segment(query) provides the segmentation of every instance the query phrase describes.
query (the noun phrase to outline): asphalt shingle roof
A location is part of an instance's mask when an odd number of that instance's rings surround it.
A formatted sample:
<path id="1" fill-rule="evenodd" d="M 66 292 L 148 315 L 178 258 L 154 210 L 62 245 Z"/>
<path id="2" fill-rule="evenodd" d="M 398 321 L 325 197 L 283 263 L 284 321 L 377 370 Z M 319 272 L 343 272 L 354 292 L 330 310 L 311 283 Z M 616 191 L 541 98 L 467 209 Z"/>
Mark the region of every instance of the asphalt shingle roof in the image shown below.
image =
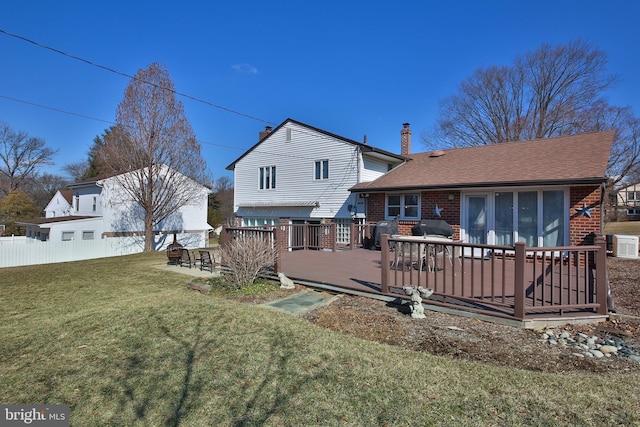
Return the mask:
<path id="1" fill-rule="evenodd" d="M 451 149 L 438 152 L 417 153 L 410 156 L 410 160 L 372 182 L 358 184 L 351 190 L 366 191 L 417 188 L 453 188 L 507 185 L 527 185 L 559 183 L 593 183 L 605 181 L 607 165 L 614 136 L 614 131 L 607 131 L 544 139 Z"/>

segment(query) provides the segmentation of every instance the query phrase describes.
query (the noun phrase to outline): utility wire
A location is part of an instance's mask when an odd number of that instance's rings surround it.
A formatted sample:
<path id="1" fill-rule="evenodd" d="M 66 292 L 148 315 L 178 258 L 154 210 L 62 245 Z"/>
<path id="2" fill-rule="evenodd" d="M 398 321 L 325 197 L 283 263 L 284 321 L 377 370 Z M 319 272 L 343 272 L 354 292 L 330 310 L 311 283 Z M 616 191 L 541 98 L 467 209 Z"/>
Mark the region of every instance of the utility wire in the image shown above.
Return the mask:
<path id="1" fill-rule="evenodd" d="M 9 32 L 0 28 L 0 33 L 18 39 L 36 46 L 59 54 L 64 56 L 107 71 L 128 78 L 153 86 L 162 90 L 167 90 L 175 94 L 212 107 L 234 114 L 270 125 L 277 126 L 276 123 L 228 108 L 172 89 L 162 87 L 153 82 L 149 82 L 131 75 L 77 56 L 35 41 L 26 37 Z M 312 134 L 304 130 L 291 128 L 295 132 L 305 134 Z M 320 138 L 330 140 L 338 140 L 321 134 Z M 68 114 L 79 115 L 75 113 L 65 112 Z M 46 108 L 53 109 L 48 107 L 42 107 Z M 94 120 L 101 120 L 91 118 Z"/>
<path id="2" fill-rule="evenodd" d="M 16 98 L 3 95 L 0 95 L 0 98 L 53 111 L 78 117 L 108 124 L 115 126 L 122 126 L 122 125 L 112 121 L 93 117 L 65 110 Z M 270 152 L 259 149 L 254 149 L 254 152 L 268 155 L 299 159 L 312 161 L 315 160 L 310 158 L 291 154 Z M 239 147 L 209 142 L 198 139 L 197 140 L 200 144 L 241 151 L 246 151 L 247 149 Z"/>
<path id="3" fill-rule="evenodd" d="M 0 33 L 29 43 L 41 48 L 46 49 L 64 56 L 110 72 L 122 76 L 148 84 L 163 90 L 169 90 L 175 94 L 212 107 L 257 121 L 271 125 L 276 125 L 273 122 L 263 119 L 222 106 L 175 90 L 159 86 L 157 84 L 140 79 L 134 76 L 94 62 L 88 60 L 65 52 L 61 50 L 42 44 L 28 38 L 15 34 L 9 32 L 0 28 Z"/>
<path id="4" fill-rule="evenodd" d="M 68 53 L 17 34 L 12 33 L 0 28 L 0 33 L 23 41 L 64 56 L 107 71 L 115 74 L 147 84 L 162 90 L 167 90 L 175 94 L 202 104 L 234 114 L 270 125 L 277 126 L 276 123 L 228 108 L 169 88 L 163 87 L 159 85 L 120 71 Z M 116 124 L 112 122 L 50 107 L 0 95 L 0 97 L 27 104 L 80 117 L 111 124 Z M 277 153 L 270 153 L 258 150 L 255 151 L 279 156 L 312 160 L 301 156 L 290 155 Z M 226 148 L 241 150 L 243 149 L 236 147 L 217 144 L 201 141 L 201 143 Z M 313 136 L 323 139 L 340 141 L 340 139 L 324 135 L 320 135 L 313 133 Z M 290 128 L 295 132 L 303 134 L 312 135 L 312 133 L 302 129 Z"/>

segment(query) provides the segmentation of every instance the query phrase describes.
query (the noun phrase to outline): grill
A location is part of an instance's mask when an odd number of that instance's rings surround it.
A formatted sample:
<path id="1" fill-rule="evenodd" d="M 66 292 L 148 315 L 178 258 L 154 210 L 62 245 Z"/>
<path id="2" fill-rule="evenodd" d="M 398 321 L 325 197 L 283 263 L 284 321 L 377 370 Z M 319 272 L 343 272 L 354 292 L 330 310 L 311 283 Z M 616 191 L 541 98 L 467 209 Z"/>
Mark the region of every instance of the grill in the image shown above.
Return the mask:
<path id="1" fill-rule="evenodd" d="M 381 245 L 380 246 L 381 235 L 384 234 L 394 235 L 398 234 L 398 220 L 393 220 L 389 221 L 379 221 L 376 225 L 373 231 L 373 244 L 370 249 L 380 249 Z"/>
<path id="2" fill-rule="evenodd" d="M 179 264 L 181 257 L 181 251 L 184 246 L 177 242 L 177 237 L 175 232 L 173 235 L 173 242 L 167 246 L 167 250 L 168 262 L 170 264 Z"/>
<path id="3" fill-rule="evenodd" d="M 429 220 L 423 219 L 417 224 L 412 227 L 411 231 L 413 236 L 438 235 L 436 236 L 452 237 L 454 234 L 454 230 L 446 221 L 442 220 Z"/>

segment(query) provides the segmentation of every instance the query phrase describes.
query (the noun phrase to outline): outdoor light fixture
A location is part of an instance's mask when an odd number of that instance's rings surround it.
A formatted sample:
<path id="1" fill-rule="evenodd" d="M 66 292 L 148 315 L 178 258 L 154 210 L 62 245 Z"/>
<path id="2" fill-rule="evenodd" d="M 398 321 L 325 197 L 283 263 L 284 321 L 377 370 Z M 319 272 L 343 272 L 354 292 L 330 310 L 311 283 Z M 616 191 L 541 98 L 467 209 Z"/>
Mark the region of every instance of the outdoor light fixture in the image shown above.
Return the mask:
<path id="1" fill-rule="evenodd" d="M 354 218 L 357 212 L 357 206 L 355 205 L 348 205 L 348 210 L 351 216 Z"/>
<path id="2" fill-rule="evenodd" d="M 448 196 L 448 200 L 452 201 L 453 199 L 454 201 L 455 195 L 453 193 L 449 193 Z"/>

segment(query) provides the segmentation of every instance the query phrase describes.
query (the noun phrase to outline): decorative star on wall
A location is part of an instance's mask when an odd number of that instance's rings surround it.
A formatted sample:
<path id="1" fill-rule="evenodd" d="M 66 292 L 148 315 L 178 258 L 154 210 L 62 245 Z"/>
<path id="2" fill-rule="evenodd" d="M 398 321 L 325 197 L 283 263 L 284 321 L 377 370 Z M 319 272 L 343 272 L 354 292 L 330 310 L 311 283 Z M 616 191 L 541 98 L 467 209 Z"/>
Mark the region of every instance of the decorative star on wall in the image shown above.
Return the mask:
<path id="1" fill-rule="evenodd" d="M 590 207 L 587 207 L 586 203 L 584 203 L 583 206 L 583 208 L 576 208 L 577 213 L 578 211 L 578 216 L 585 216 L 589 218 L 591 218 L 591 210 L 594 208 Z"/>
<path id="2" fill-rule="evenodd" d="M 440 217 L 441 217 L 441 213 L 444 209 L 441 208 L 436 204 L 434 211 L 435 216 Z"/>

